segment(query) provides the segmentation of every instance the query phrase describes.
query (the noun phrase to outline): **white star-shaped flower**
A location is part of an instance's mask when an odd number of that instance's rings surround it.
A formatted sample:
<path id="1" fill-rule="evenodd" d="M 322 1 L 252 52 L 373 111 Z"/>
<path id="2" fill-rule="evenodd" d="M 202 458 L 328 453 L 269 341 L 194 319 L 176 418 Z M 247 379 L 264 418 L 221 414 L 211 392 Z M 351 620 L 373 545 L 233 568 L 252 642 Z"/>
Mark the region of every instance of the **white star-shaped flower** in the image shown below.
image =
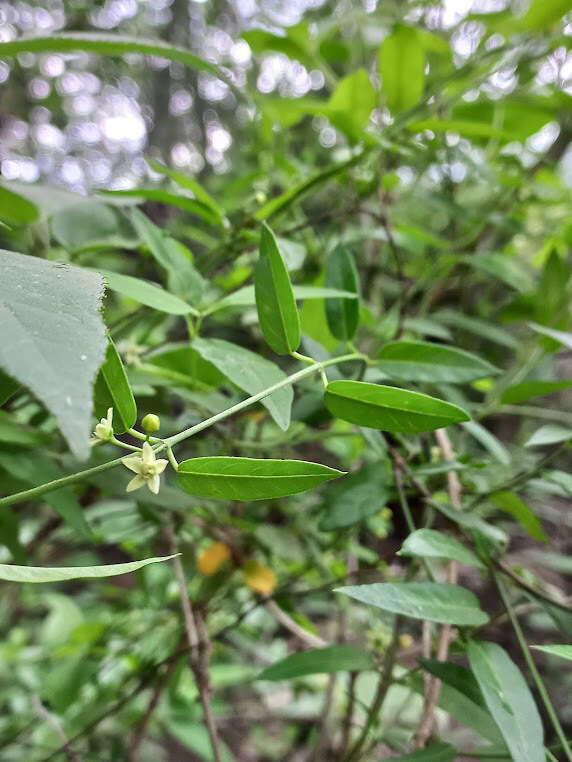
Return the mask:
<path id="1" fill-rule="evenodd" d="M 113 408 L 109 408 L 107 412 L 107 417 L 100 419 L 100 423 L 96 425 L 94 435 L 91 442 L 94 445 L 103 443 L 112 439 L 114 434 L 112 422 L 113 420 Z"/>
<path id="2" fill-rule="evenodd" d="M 160 482 L 159 475 L 164 471 L 168 463 L 167 459 L 157 459 L 151 446 L 148 442 L 144 442 L 141 455 L 128 456 L 122 459 L 122 463 L 137 475 L 128 483 L 126 490 L 129 492 L 140 488 L 145 485 L 155 494 L 159 492 Z"/>

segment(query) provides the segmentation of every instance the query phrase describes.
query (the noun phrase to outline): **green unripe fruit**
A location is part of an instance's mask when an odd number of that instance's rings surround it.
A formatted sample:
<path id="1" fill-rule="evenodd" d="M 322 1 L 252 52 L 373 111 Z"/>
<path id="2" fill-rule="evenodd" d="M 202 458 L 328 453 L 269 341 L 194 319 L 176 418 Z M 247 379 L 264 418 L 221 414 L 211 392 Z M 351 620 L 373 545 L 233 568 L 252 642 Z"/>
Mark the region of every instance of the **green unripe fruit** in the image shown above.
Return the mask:
<path id="1" fill-rule="evenodd" d="M 155 414 L 147 414 L 142 420 L 141 424 L 144 430 L 148 433 L 152 433 L 158 431 L 160 427 L 160 421 L 159 417 Z"/>

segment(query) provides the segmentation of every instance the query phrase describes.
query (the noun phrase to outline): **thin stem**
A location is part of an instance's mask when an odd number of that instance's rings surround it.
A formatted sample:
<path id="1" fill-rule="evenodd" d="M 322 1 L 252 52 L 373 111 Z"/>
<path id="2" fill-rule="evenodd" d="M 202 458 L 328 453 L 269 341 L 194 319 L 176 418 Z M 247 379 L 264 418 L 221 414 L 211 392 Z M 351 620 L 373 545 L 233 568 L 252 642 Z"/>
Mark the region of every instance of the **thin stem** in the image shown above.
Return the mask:
<path id="1" fill-rule="evenodd" d="M 167 455 L 172 467 L 173 467 L 176 472 L 178 469 L 178 465 L 179 465 L 176 459 L 172 449 L 168 444 L 166 447 Z"/>
<path id="2" fill-rule="evenodd" d="M 502 581 L 498 576 L 492 564 L 489 568 L 492 576 L 496 584 L 516 635 L 521 649 L 532 676 L 557 736 L 561 743 L 562 747 L 567 759 L 572 762 L 572 749 L 565 735 L 553 705 L 543 681 L 536 667 L 526 640 L 511 604 Z"/>
<path id="3" fill-rule="evenodd" d="M 206 429 L 234 414 L 247 408 L 278 390 L 294 384 L 300 380 L 326 367 L 337 364 L 354 360 L 363 360 L 365 356 L 359 353 L 355 353 L 338 357 L 307 367 L 262 391 L 200 423 L 164 440 L 156 440 L 158 444 L 155 450 L 156 454 L 169 446 L 171 447 L 201 431 Z M 92 476 L 106 471 L 122 463 L 121 457 L 99 465 L 46 483 L 26 490 L 21 491 L 0 499 L 0 507 L 34 499 L 43 494 L 83 480 Z M 156 438 L 149 438 L 153 443 Z M 135 436 L 132 429 L 128 431 Z"/>
<path id="4" fill-rule="evenodd" d="M 188 592 L 183 569 L 179 554 L 173 560 L 173 565 L 179 589 L 180 600 L 187 640 L 189 648 L 189 663 L 195 679 L 204 715 L 205 723 L 208 732 L 212 750 L 214 762 L 222 762 L 219 740 L 211 704 L 209 671 L 208 667 L 210 644 L 204 623 L 193 610 Z M 177 546 L 174 534 L 169 526 L 169 535 L 172 552 L 177 552 Z M 199 637 L 199 627 L 202 629 Z"/>
<path id="5" fill-rule="evenodd" d="M 247 408 L 278 390 L 291 385 L 316 372 L 323 368 L 349 361 L 363 359 L 364 355 L 357 353 L 353 353 L 311 365 L 262 391 L 200 423 L 164 440 L 166 445 L 173 446 L 228 417 Z"/>
<path id="6" fill-rule="evenodd" d="M 367 740 L 370 731 L 378 716 L 392 682 L 393 667 L 398 647 L 402 618 L 398 615 L 394 622 L 391 642 L 386 651 L 383 663 L 382 670 L 375 697 L 370 707 L 365 724 L 358 738 L 346 758 L 344 762 L 353 762 L 359 758 L 363 747 Z"/>
<path id="7" fill-rule="evenodd" d="M 109 441 L 114 444 L 118 446 L 133 452 L 141 452 L 141 448 L 131 445 L 122 442 L 115 437 L 112 437 Z"/>
<path id="8" fill-rule="evenodd" d="M 133 428 L 126 429 L 130 435 L 142 441 L 148 441 L 154 444 L 162 443 L 163 440 L 159 438 L 150 436 L 141 432 L 140 432 Z"/>

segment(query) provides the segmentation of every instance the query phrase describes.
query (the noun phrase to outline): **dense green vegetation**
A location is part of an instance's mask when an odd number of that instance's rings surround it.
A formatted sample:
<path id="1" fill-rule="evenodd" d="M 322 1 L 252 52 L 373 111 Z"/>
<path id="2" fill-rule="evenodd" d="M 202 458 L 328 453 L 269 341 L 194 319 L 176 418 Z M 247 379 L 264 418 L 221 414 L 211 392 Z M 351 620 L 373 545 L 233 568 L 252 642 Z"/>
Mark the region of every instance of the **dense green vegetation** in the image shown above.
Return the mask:
<path id="1" fill-rule="evenodd" d="M 101 76 L 139 66 L 138 77 L 203 76 L 218 84 L 234 112 L 232 149 L 213 158 L 198 171 L 178 167 L 171 150 L 149 151 L 145 182 L 97 184 L 89 195 L 6 177 L 0 182 L 0 707 L 0 760 L 141 760 L 400 760 L 444 762 L 460 759 L 572 762 L 572 601 L 565 586 L 570 575 L 571 305 L 570 43 L 572 2 L 536 0 L 446 21 L 448 3 L 389 3 L 360 9 L 325 3 L 295 26 L 241 32 L 255 62 L 243 71 L 167 34 L 165 40 L 80 30 L 0 41 L 0 55 L 18 75 L 56 55 L 71 68 L 88 62 Z M 271 92 L 257 75 L 276 56 L 315 78 L 312 94 Z M 158 73 L 140 67 L 159 58 L 172 63 Z M 11 107 L 20 84 L 10 80 Z"/>

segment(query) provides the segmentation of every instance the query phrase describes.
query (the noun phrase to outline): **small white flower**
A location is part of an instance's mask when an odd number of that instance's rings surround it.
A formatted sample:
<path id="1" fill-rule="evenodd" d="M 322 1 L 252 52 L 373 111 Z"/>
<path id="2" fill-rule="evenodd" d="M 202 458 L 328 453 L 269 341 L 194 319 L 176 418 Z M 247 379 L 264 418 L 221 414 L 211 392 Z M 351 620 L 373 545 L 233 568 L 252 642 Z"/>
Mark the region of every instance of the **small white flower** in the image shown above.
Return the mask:
<path id="1" fill-rule="evenodd" d="M 112 422 L 113 418 L 113 408 L 109 408 L 107 412 L 107 417 L 101 419 L 99 424 L 96 425 L 94 435 L 91 441 L 93 445 L 101 444 L 112 439 L 114 435 Z"/>
<path id="2" fill-rule="evenodd" d="M 122 463 L 137 475 L 128 484 L 126 490 L 129 492 L 140 488 L 145 485 L 155 494 L 159 492 L 160 482 L 159 475 L 164 471 L 168 463 L 167 459 L 157 459 L 151 446 L 147 441 L 143 445 L 141 455 L 135 455 L 126 457 L 122 459 Z"/>

